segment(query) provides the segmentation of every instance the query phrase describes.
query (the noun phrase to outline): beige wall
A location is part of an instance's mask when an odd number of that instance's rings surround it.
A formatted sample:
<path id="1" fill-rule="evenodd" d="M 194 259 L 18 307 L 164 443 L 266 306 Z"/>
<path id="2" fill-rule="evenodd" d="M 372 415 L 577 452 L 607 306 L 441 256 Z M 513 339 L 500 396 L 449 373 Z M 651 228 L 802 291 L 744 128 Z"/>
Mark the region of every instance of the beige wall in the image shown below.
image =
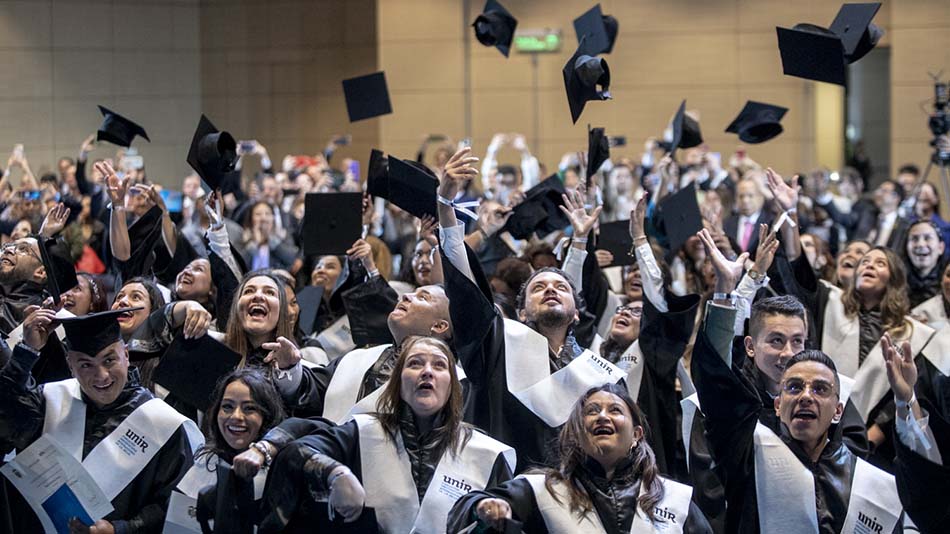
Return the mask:
<path id="1" fill-rule="evenodd" d="M 477 152 L 482 152 L 495 131 L 521 131 L 532 141 L 536 104 L 539 108 L 539 142 L 532 148 L 553 171 L 563 152 L 586 148 L 586 125 L 605 126 L 609 135 L 626 135 L 636 145 L 622 154 L 639 151 L 643 138 L 661 133 L 682 98 L 688 98 L 688 108 L 700 111 L 704 135 L 714 151 L 732 152 L 738 138 L 722 132 L 747 99 L 767 101 L 791 108 L 783 121 L 785 133 L 771 142 L 748 148 L 751 157 L 787 173 L 818 164 L 815 83 L 783 76 L 774 26 L 791 26 L 798 22 L 830 24 L 840 4 L 824 0 L 678 0 L 665 2 L 641 0 L 602 0 L 603 11 L 618 18 L 621 29 L 614 52 L 606 57 L 611 69 L 613 101 L 590 103 L 576 126 L 571 124 L 560 71 L 576 44 L 571 20 L 591 6 L 591 0 L 508 0 L 504 3 L 519 21 L 519 28 L 562 28 L 565 46 L 560 53 L 539 56 L 539 90 L 535 94 L 530 56 L 513 53 L 507 61 L 493 48 L 484 48 L 473 39 L 469 25 L 484 4 L 479 0 L 471 0 L 469 12 L 463 14 L 463 2 L 443 0 L 379 0 L 378 25 L 380 68 L 387 70 L 395 113 L 381 120 L 381 144 L 390 151 L 409 156 L 425 132 L 443 132 L 458 138 L 471 134 Z M 892 46 L 893 99 L 892 160 L 896 165 L 909 159 L 925 164 L 927 133 L 918 104 L 933 92 L 925 69 L 946 66 L 950 75 L 950 13 L 944 0 L 901 0 L 885 3 L 874 21 L 888 31 L 880 46 Z M 471 38 L 471 126 L 466 130 L 465 39 Z"/>
<path id="2" fill-rule="evenodd" d="M 319 154 L 332 134 L 352 133 L 354 143 L 338 152 L 339 157 L 356 157 L 365 165 L 371 148 L 378 144 L 378 125 L 375 119 L 349 124 L 340 82 L 346 78 L 376 71 L 376 0 L 297 0 L 293 1 L 243 0 L 202 0 L 201 5 L 201 73 L 203 110 L 219 128 L 226 129 L 239 139 L 254 138 L 265 144 L 276 166 L 285 154 Z"/>
<path id="3" fill-rule="evenodd" d="M 52 168 L 58 156 L 75 156 L 84 137 L 95 132 L 102 120 L 96 105 L 100 103 L 143 124 L 152 140 L 149 144 L 138 138 L 134 144 L 145 157 L 149 175 L 162 181 L 185 173 L 185 159 L 194 119 L 200 111 L 200 75 L 197 1 L 150 0 L 68 1 L 0 1 L 0 126 L 0 165 L 5 166 L 11 145 L 22 142 L 35 173 Z M 103 144 L 92 157 L 114 154 L 114 146 Z"/>

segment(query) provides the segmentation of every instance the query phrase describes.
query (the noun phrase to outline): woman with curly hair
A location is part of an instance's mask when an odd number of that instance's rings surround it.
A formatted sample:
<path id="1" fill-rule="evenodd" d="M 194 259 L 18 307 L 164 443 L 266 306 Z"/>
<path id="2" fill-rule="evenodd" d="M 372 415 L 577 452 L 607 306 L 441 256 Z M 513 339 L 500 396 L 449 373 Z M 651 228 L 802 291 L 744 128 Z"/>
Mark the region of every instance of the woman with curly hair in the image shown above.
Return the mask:
<path id="1" fill-rule="evenodd" d="M 606 384 L 591 389 L 577 401 L 567 422 L 562 428 L 558 440 L 559 463 L 557 467 L 526 474 L 487 490 L 471 492 L 457 501 L 449 516 L 448 532 L 457 532 L 477 521 L 476 532 L 495 531 L 506 532 L 512 522 L 520 523 L 519 531 L 536 533 L 557 532 L 618 533 L 642 532 L 701 533 L 712 531 L 696 505 L 691 502 L 692 488 L 661 476 L 652 450 L 645 438 L 647 427 L 640 410 L 623 387 L 615 384 Z"/>

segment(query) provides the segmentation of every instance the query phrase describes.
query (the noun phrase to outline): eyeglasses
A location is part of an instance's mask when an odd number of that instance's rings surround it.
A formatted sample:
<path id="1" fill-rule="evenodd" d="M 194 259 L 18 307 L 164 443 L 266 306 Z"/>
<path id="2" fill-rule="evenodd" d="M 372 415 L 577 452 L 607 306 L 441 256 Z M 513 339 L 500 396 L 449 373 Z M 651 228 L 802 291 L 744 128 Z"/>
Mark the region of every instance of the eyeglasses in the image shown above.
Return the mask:
<path id="1" fill-rule="evenodd" d="M 633 317 L 641 317 L 643 313 L 642 307 L 636 307 L 629 305 L 622 305 L 615 308 L 615 313 L 618 314 L 625 313 Z"/>
<path id="2" fill-rule="evenodd" d="M 783 391 L 790 396 L 799 396 L 803 394 L 807 387 L 813 395 L 820 398 L 829 398 L 833 395 L 837 395 L 837 392 L 832 384 L 824 381 L 816 381 L 812 383 L 806 383 L 802 380 L 798 379 L 789 379 L 783 385 Z"/>
<path id="3" fill-rule="evenodd" d="M 0 253 L 5 253 L 9 252 L 16 255 L 29 255 L 35 257 L 38 261 L 40 258 L 29 243 L 22 243 L 11 242 L 5 244 L 0 247 Z"/>

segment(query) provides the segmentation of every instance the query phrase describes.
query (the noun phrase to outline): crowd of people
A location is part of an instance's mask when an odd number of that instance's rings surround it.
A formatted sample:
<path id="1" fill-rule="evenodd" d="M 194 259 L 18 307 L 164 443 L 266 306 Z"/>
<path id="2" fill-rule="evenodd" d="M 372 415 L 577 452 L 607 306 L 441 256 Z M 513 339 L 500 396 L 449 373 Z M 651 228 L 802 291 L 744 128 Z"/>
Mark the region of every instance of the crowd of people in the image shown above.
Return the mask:
<path id="1" fill-rule="evenodd" d="M 0 328 L 0 451 L 10 467 L 50 439 L 91 473 L 112 506 L 102 517 L 65 517 L 71 532 L 249 531 L 514 532 L 941 532 L 947 516 L 950 399 L 948 223 L 941 219 L 938 190 L 912 164 L 865 192 L 872 179 L 851 168 L 803 172 L 787 180 L 740 149 L 723 160 L 704 144 L 672 154 L 653 138 L 629 157 L 613 155 L 598 169 L 585 169 L 585 154 L 566 154 L 550 175 L 519 134 L 498 134 L 480 159 L 467 144 L 429 135 L 413 163 L 417 178 L 438 180 L 421 218 L 413 205 L 363 193 L 363 235 L 340 255 L 305 255 L 306 196 L 363 191 L 372 178 L 395 173 L 372 163 L 367 176 L 333 154 L 346 138 L 336 138 L 317 156 L 287 156 L 276 169 L 260 143 L 238 143 L 239 169 L 255 158 L 262 171 L 210 191 L 197 173 L 184 178 L 179 193 L 150 180 L 142 160 L 123 148 L 114 157 L 90 161 L 94 138 L 37 180 L 22 150 L 10 157 L 1 184 Z M 37 532 L 55 522 L 13 478 L 4 481 L 0 531 Z M 681 239 L 681 210 L 695 211 L 700 224 Z M 513 166 L 497 159 L 506 144 L 521 154 Z M 611 226 L 621 229 L 622 247 L 607 245 Z"/>

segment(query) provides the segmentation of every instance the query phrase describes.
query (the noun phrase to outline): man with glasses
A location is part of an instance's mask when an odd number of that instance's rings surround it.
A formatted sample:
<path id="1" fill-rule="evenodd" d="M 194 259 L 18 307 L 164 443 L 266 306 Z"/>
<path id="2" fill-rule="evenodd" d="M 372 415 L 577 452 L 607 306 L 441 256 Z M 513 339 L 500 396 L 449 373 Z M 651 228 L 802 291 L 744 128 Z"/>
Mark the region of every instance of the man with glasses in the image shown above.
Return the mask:
<path id="1" fill-rule="evenodd" d="M 792 335 L 775 340 L 776 353 L 767 358 L 757 355 L 756 331 L 746 341 L 746 352 L 755 359 L 755 373 L 742 372 L 740 362 L 734 362 L 732 346 L 736 309 L 732 293 L 743 270 L 742 263 L 726 261 L 706 231 L 700 233 L 717 274 L 714 297 L 709 304 L 693 350 L 692 371 L 705 419 L 705 436 L 723 482 L 725 502 L 725 532 L 900 532 L 901 507 L 893 477 L 862 460 L 835 436 L 832 426 L 840 420 L 844 411 L 842 383 L 833 361 L 820 350 L 802 350 L 806 332 L 803 319 L 798 319 Z M 753 311 L 753 322 L 767 323 Z M 768 344 L 770 338 L 767 327 L 763 340 Z M 762 417 L 767 409 L 775 415 Z"/>
<path id="2" fill-rule="evenodd" d="M 26 307 L 41 304 L 44 296 L 43 285 L 46 281 L 46 272 L 41 259 L 37 240 L 32 237 L 26 237 L 4 244 L 0 256 L 0 333 L 6 335 L 24 320 Z"/>

